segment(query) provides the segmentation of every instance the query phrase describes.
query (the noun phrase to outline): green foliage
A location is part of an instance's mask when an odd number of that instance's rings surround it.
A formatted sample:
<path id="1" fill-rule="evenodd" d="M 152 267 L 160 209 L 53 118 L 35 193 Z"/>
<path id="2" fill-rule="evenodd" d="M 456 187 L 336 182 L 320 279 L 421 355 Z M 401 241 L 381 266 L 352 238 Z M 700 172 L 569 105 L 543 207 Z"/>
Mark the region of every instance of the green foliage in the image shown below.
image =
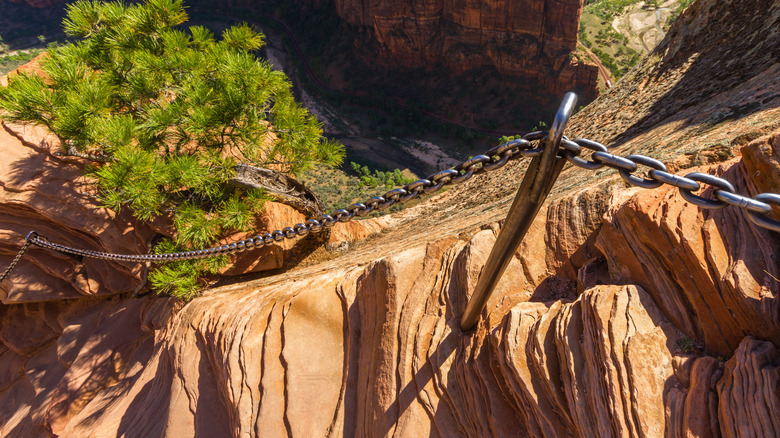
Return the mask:
<path id="1" fill-rule="evenodd" d="M 682 13 L 685 9 L 691 5 L 695 0 L 681 0 L 678 6 L 675 10 L 671 15 L 668 22 L 670 24 L 676 20 Z"/>
<path id="2" fill-rule="evenodd" d="M 415 178 L 406 178 L 401 170 L 385 171 L 378 164 L 358 157 L 354 157 L 357 162 L 349 161 L 349 165 L 345 165 L 340 168 L 328 168 L 320 165 L 302 176 L 302 181 L 319 195 L 324 207 L 325 211 L 334 212 L 357 202 L 363 202 L 375 196 L 382 196 L 391 188 L 410 182 Z M 419 200 L 414 200 L 404 204 L 396 204 L 385 210 L 371 212 L 368 217 L 375 217 L 395 212 L 415 204 Z M 366 175 L 375 179 L 368 184 L 361 178 Z"/>
<path id="3" fill-rule="evenodd" d="M 531 132 L 538 131 L 546 131 L 549 127 L 544 121 L 540 121 L 535 124 L 531 130 Z M 513 140 L 520 139 L 524 136 L 520 135 L 515 135 L 513 136 L 503 136 L 498 139 L 498 144 L 503 144 Z"/>
<path id="4" fill-rule="evenodd" d="M 589 39 L 587 33 L 587 31 L 586 27 L 583 22 L 580 22 L 579 31 L 579 41 L 584 45 L 590 48 L 592 44 Z"/>
<path id="5" fill-rule="evenodd" d="M 361 165 L 354 162 L 350 162 L 350 168 L 360 177 L 360 187 L 371 188 L 380 187 L 391 188 L 404 185 L 413 182 L 413 179 L 404 176 L 400 169 L 385 172 L 378 170 L 371 171 L 366 165 Z"/>
<path id="6" fill-rule="evenodd" d="M 43 52 L 38 49 L 29 49 L 31 50 L 18 51 L 14 53 L 4 55 L 0 55 L 0 74 L 5 74 L 28 62 Z M 4 52 L 2 44 L 0 45 L 0 53 Z"/>
<path id="7" fill-rule="evenodd" d="M 609 21 L 622 11 L 624 7 L 637 3 L 637 0 L 589 0 L 591 1 L 586 1 L 584 10 L 595 15 L 604 20 Z"/>
<path id="8" fill-rule="evenodd" d="M 535 124 L 531 131 L 539 131 L 546 130 L 549 128 L 546 122 L 542 121 L 539 121 L 539 122 Z"/>
<path id="9" fill-rule="evenodd" d="M 513 140 L 522 138 L 522 135 L 516 135 L 512 136 L 503 136 L 499 138 L 498 143 L 499 145 L 504 144 L 509 142 Z"/>
<path id="10" fill-rule="evenodd" d="M 624 45 L 628 43 L 628 38 L 624 35 L 621 34 L 616 31 L 611 26 L 609 27 L 598 30 L 595 40 L 599 44 L 605 45 L 622 44 Z"/>
<path id="11" fill-rule="evenodd" d="M 679 339 L 678 338 L 677 343 L 680 348 L 681 352 L 685 354 L 694 354 L 699 352 L 699 347 L 694 339 L 684 335 Z"/>
<path id="12" fill-rule="evenodd" d="M 203 27 L 180 28 L 187 19 L 181 0 L 150 0 L 142 4 L 104 3 L 94 0 L 79 0 L 68 6 L 63 28 L 68 37 L 81 39 L 74 43 L 52 48 L 41 62 L 42 76 L 24 72 L 10 77 L 8 87 L 0 89 L 0 104 L 6 120 L 45 126 L 60 138 L 66 153 L 99 158 L 89 171 L 96 178 L 99 197 L 105 206 L 116 211 L 127 205 L 141 221 L 172 213 L 177 234 L 156 249 L 182 250 L 210 245 L 227 232 L 248 229 L 259 210 L 262 194 L 237 192 L 229 183 L 239 162 L 300 175 L 316 164 L 339 165 L 345 156 L 341 144 L 323 139 L 321 124 L 294 100 L 286 76 L 252 54 L 264 44 L 263 35 L 246 25 L 228 28 L 219 39 Z M 216 272 L 218 263 L 201 261 L 163 265 L 149 276 L 155 289 L 187 297 L 197 288 L 200 275 Z"/>
<path id="13" fill-rule="evenodd" d="M 206 274 L 216 274 L 229 263 L 228 256 L 220 256 L 197 260 L 171 262 L 160 266 L 149 274 L 150 283 L 154 289 L 161 293 L 166 293 L 187 300 L 194 298 L 197 294 L 200 285 L 199 278 Z M 171 240 L 164 239 L 154 247 L 154 252 L 159 254 L 183 251 L 187 248 Z"/>

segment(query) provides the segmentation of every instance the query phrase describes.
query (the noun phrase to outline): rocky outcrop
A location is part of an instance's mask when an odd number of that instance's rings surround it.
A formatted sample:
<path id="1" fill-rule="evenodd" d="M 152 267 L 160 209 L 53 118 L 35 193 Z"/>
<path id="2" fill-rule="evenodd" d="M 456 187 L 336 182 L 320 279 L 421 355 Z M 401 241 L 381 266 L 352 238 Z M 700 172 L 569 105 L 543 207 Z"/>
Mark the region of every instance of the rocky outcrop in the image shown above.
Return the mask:
<path id="1" fill-rule="evenodd" d="M 780 352 L 774 344 L 746 338 L 740 345 L 734 356 L 726 363 L 723 378 L 719 380 L 717 387 L 719 399 L 718 417 L 724 436 L 763 436 L 768 437 L 780 435 L 780 416 L 777 415 L 780 410 L 780 394 L 777 389 L 780 385 Z M 754 387 L 756 392 L 747 397 L 742 394 Z"/>
<path id="2" fill-rule="evenodd" d="M 214 287 L 187 304 L 159 297 L 138 298 L 97 296 L 0 305 L 0 436 L 270 436 L 287 435 L 310 436 L 778 436 L 780 364 L 780 235 L 754 225 L 739 207 L 705 211 L 683 200 L 673 188 L 642 190 L 628 187 L 610 170 L 586 171 L 569 167 L 560 177 L 551 198 L 532 225 L 474 331 L 463 333 L 457 323 L 484 265 L 526 164 L 521 159 L 386 218 L 333 231 L 331 243 L 346 250 L 273 276 Z M 775 64 L 757 62 L 758 72 L 743 82 L 721 78 L 719 65 L 707 64 L 722 87 L 714 91 L 702 83 L 700 103 L 675 94 L 650 75 L 629 80 L 626 87 L 648 84 L 633 104 L 618 85 L 592 109 L 578 112 L 567 135 L 603 139 L 615 154 L 644 153 L 668 161 L 675 174 L 703 171 L 729 179 L 740 193 L 751 195 L 780 188 L 780 111 L 773 96 L 780 96 Z M 638 124 L 630 137 L 618 138 L 627 121 L 620 114 L 645 114 L 654 104 L 665 117 L 656 125 Z M 665 70 L 671 79 L 702 73 L 683 63 Z M 717 118 L 727 107 L 752 107 L 737 117 Z M 725 3 L 710 0 L 695 7 L 705 11 Z M 727 15 L 738 32 L 739 17 Z M 698 194 L 711 198 L 711 187 Z M 693 82 L 679 89 L 694 90 Z"/>
<path id="3" fill-rule="evenodd" d="M 662 436 L 665 416 L 663 398 L 672 370 L 672 356 L 669 346 L 673 346 L 678 335 L 642 289 L 631 286 L 598 286 L 585 292 L 574 302 L 549 306 L 538 303 L 517 304 L 504 319 L 503 326 L 491 333 L 501 366 L 502 375 L 513 388 L 516 402 L 524 411 L 530 434 L 536 436 L 579 436 L 592 434 L 596 436 L 624 435 L 635 436 Z"/>
<path id="4" fill-rule="evenodd" d="M 368 29 L 378 51 L 371 62 L 391 63 L 408 67 L 442 64 L 457 73 L 485 66 L 493 66 L 502 74 L 534 78 L 551 94 L 559 95 L 574 88 L 591 91 L 596 89 L 597 71 L 595 66 L 572 61 L 570 55 L 576 48 L 582 0 L 501 0 L 452 2 L 436 0 L 422 2 L 396 1 L 336 0 L 335 5 L 338 15 L 347 22 Z"/>
<path id="5" fill-rule="evenodd" d="M 626 198 L 639 197 L 637 216 L 655 217 L 654 192 L 620 188 L 608 182 L 553 202 L 533 226 L 534 241 L 559 242 L 549 246 L 524 245 L 513 261 L 481 323 L 472 333 L 461 333 L 457 322 L 493 243 L 498 226 L 469 235 L 440 235 L 423 245 L 411 245 L 421 234 L 406 237 L 388 254 L 387 242 L 400 241 L 396 235 L 352 251 L 347 257 L 268 278 L 215 289 L 182 307 L 173 301 L 154 298 L 6 306 L 0 336 L 6 349 L 0 360 L 10 371 L 1 396 L 20 395 L 34 401 L 4 421 L 3 434 L 78 436 L 244 435 L 363 436 L 548 436 L 671 435 L 773 436 L 780 411 L 776 391 L 780 368 L 774 334 L 743 338 L 725 360 L 710 355 L 705 343 L 686 335 L 659 303 L 653 283 L 648 290 L 638 285 L 588 285 L 570 275 L 592 266 L 592 257 L 581 267 L 578 257 L 568 257 L 571 270 L 559 261 L 566 255 L 599 250 L 598 238 L 620 221 L 615 213 L 626 207 Z M 719 263 L 703 252 L 687 251 L 681 254 L 686 266 L 698 264 L 712 268 Z M 736 284 L 744 296 L 752 291 L 750 270 L 740 270 Z M 635 269 L 609 281 L 636 282 L 642 273 Z M 606 271 L 615 272 L 623 263 L 602 255 Z M 730 226 L 742 231 L 754 229 L 743 217 Z M 764 291 L 768 302 L 777 302 L 777 284 Z M 598 211 L 606 212 L 604 224 L 587 225 Z M 740 246 L 726 246 L 727 257 L 739 255 Z M 684 290 L 673 288 L 669 300 L 684 298 Z M 730 164 L 735 179 L 741 178 L 739 163 Z M 732 237 L 720 233 L 720 245 Z M 660 227 L 667 237 L 676 231 Z M 533 256 L 541 262 L 527 266 Z M 46 379 L 36 377 L 44 367 Z"/>
<path id="6" fill-rule="evenodd" d="M 102 208 L 90 193 L 88 181 L 83 177 L 84 162 L 53 155 L 57 139 L 40 129 L 6 125 L 0 131 L 0 145 L 4 158 L 0 163 L 0 172 L 3 176 L 0 186 L 0 265 L 7 266 L 23 243 L 27 233 L 34 230 L 54 242 L 100 251 L 127 253 L 148 252 L 152 238 L 157 234 L 152 227 L 138 223 L 127 210 L 116 214 Z M 3 303 L 37 302 L 106 295 L 133 291 L 141 285 L 143 270 L 142 266 L 88 259 L 82 261 L 33 246 L 0 287 Z"/>
<path id="7" fill-rule="evenodd" d="M 780 277 L 780 238 L 757 227 L 750 227 L 738 233 L 730 232 L 748 221 L 747 215 L 739 209 L 700 211 L 677 194 L 677 189 L 659 189 L 645 194 L 635 189 L 622 192 L 616 203 L 621 207 L 608 210 L 596 244 L 612 268 L 611 279 L 619 281 L 632 281 L 646 288 L 671 320 L 689 336 L 703 340 L 708 351 L 724 356 L 731 355 L 745 336 L 762 336 L 769 339 L 780 339 L 780 301 L 772 298 L 779 286 L 776 279 Z M 741 194 L 748 192 L 740 176 L 744 170 L 731 161 L 709 171 L 730 180 Z M 774 186 L 780 188 L 780 178 Z"/>

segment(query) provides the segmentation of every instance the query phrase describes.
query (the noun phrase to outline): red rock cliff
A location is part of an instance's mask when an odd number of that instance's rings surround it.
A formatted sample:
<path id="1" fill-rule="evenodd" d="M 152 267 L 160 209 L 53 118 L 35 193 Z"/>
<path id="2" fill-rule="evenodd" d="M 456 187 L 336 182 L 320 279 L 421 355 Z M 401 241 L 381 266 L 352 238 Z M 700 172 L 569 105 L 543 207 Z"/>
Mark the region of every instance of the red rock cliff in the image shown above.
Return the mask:
<path id="1" fill-rule="evenodd" d="M 64 295 L 41 303 L 39 291 L 13 290 L 19 301 L 0 303 L 0 435 L 25 437 L 202 436 L 517 436 L 780 437 L 780 235 L 754 225 L 740 207 L 704 211 L 684 200 L 674 188 L 643 189 L 628 187 L 610 170 L 565 169 L 472 333 L 460 332 L 458 322 L 524 171 L 524 161 L 514 161 L 503 169 L 480 176 L 381 221 L 356 222 L 339 233 L 342 239 L 360 238 L 372 230 L 385 230 L 364 242 L 355 242 L 345 255 L 276 276 L 214 288 L 185 305 L 170 299 Z M 780 67 L 772 51 L 778 48 L 780 8 L 775 0 L 746 0 L 740 3 L 699 0 L 677 26 L 667 41 L 630 76 L 574 117 L 567 133 L 603 140 L 617 154 L 643 153 L 666 161 L 675 174 L 702 171 L 729 179 L 739 193 L 777 192 L 780 184 Z M 2 168 L 5 215 L 61 219 L 63 229 L 77 228 L 57 198 L 43 202 L 50 187 L 33 178 L 38 169 Z M 87 271 L 85 262 L 45 263 L 58 255 L 32 254 L 40 272 L 54 272 L 51 290 L 68 290 L 62 270 Z M 102 235 L 96 226 L 76 232 L 81 244 L 118 245 L 118 223 Z M 18 241 L 18 223 L 1 236 L 0 268 L 7 264 Z M 118 271 L 117 278 L 133 279 L 133 272 Z M 743 38 L 722 38 L 726 29 Z M 30 174 L 34 183 L 26 186 L 21 177 Z M 19 204 L 27 216 L 12 214 Z"/>
<path id="2" fill-rule="evenodd" d="M 15 3 L 26 3 L 33 7 L 40 8 L 46 8 L 55 6 L 59 4 L 63 3 L 64 0 L 9 0 L 10 2 Z"/>
<path id="3" fill-rule="evenodd" d="M 457 73 L 484 66 L 494 66 L 503 74 L 538 78 L 550 92 L 560 93 L 576 86 L 588 90 L 594 89 L 596 82 L 595 66 L 571 63 L 569 55 L 576 48 L 582 0 L 405 0 L 399 1 L 335 0 L 337 12 L 347 22 L 370 29 L 378 44 L 380 55 L 386 58 L 379 62 L 392 62 L 414 67 L 434 63 L 442 63 Z"/>
<path id="4" fill-rule="evenodd" d="M 368 30 L 367 41 L 355 41 L 365 50 L 364 57 L 367 62 L 406 67 L 418 67 L 433 64 L 443 65 L 455 73 L 492 65 L 502 74 L 536 79 L 544 95 L 558 95 L 576 89 L 590 96 L 596 94 L 598 75 L 597 66 L 569 57 L 576 47 L 583 0 L 353 0 L 334 0 L 335 11 L 345 21 Z M 211 10 L 216 7 L 266 8 L 265 0 L 223 0 L 219 2 L 197 2 Z M 18 3 L 26 2 L 32 6 L 42 8 L 60 5 L 64 0 L 12 0 Z M 320 5 L 321 0 L 303 0 Z"/>

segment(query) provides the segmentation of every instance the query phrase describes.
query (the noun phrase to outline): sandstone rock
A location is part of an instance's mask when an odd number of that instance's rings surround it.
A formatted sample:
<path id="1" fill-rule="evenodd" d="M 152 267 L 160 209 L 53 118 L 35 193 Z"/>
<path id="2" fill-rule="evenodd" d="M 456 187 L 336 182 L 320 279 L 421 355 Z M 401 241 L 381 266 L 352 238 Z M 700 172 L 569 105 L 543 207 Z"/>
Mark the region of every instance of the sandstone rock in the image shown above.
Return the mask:
<path id="1" fill-rule="evenodd" d="M 769 136 L 759 138 L 752 141 L 740 149 L 742 155 L 746 178 L 751 192 L 758 193 L 776 192 L 780 181 L 780 131 L 777 131 Z M 773 217 L 777 220 L 780 220 L 780 215 L 775 214 Z"/>
<path id="2" fill-rule="evenodd" d="M 347 436 L 402 435 L 476 436 L 483 435 L 514 436 L 521 433 L 549 436 L 621 434 L 656 436 L 673 431 L 707 434 L 724 423 L 718 417 L 719 361 L 706 357 L 691 362 L 687 376 L 678 377 L 673 361 L 680 333 L 653 300 L 653 292 L 634 286 L 598 286 L 585 289 L 573 302 L 552 297 L 547 302 L 532 302 L 537 286 L 519 260 L 514 260 L 482 322 L 472 334 L 461 334 L 456 323 L 492 244 L 496 231 L 487 228 L 464 240 L 448 237 L 408 248 L 365 264 L 334 261 L 325 267 L 313 266 L 272 278 L 217 289 L 177 310 L 173 302 L 156 299 L 81 302 L 35 309 L 17 303 L 6 310 L 29 318 L 0 318 L 0 341 L 13 348 L 0 355 L 0 363 L 8 364 L 12 381 L 0 395 L 0 411 L 6 412 L 18 397 L 31 401 L 28 408 L 12 410 L 3 422 L 7 434 L 78 436 L 205 434 L 212 436 L 274 434 Z M 603 196 L 587 196 L 587 191 L 552 203 L 535 227 L 541 241 L 554 242 L 539 268 L 553 276 L 563 254 L 578 254 L 590 239 L 583 227 L 591 214 L 610 208 L 635 191 L 606 186 L 589 189 Z M 22 345 L 12 341 L 41 321 L 51 321 L 34 342 Z M 551 214 L 560 218 L 564 204 L 576 212 L 548 228 L 543 225 Z M 772 377 L 773 356 L 761 353 L 768 359 L 752 359 Z M 754 409 L 765 417 L 773 408 L 771 397 Z M 570 256 L 566 276 L 579 269 Z M 43 381 L 35 377 L 40 369 L 50 370 Z M 771 377 L 756 386 L 772 389 Z"/>
<path id="3" fill-rule="evenodd" d="M 717 437 L 719 428 L 717 416 L 718 404 L 717 383 L 723 374 L 722 369 L 722 363 L 713 357 L 707 356 L 697 358 L 688 356 L 682 359 L 685 363 L 685 370 L 674 370 L 679 384 L 671 385 L 665 399 L 667 410 L 666 436 L 677 437 L 697 436 L 704 437 Z M 681 360 L 679 355 L 675 360 Z"/>
<path id="4" fill-rule="evenodd" d="M 379 45 L 380 55 L 375 59 L 409 67 L 423 66 L 432 63 L 444 64 L 456 73 L 492 64 L 501 74 L 537 78 L 551 94 L 561 94 L 573 88 L 595 91 L 597 70 L 593 65 L 571 63 L 568 56 L 576 47 L 582 2 L 578 0 L 535 0 L 507 1 L 503 0 L 447 2 L 438 0 L 424 2 L 392 1 L 339 0 L 335 2 L 337 14 L 348 23 L 367 27 Z"/>
<path id="5" fill-rule="evenodd" d="M 116 214 L 100 207 L 91 195 L 88 181 L 82 176 L 84 163 L 72 158 L 64 159 L 53 154 L 58 146 L 54 138 L 42 129 L 5 125 L 0 134 L 0 145 L 5 159 L 0 162 L 0 172 L 3 176 L 0 188 L 0 265 L 5 269 L 23 243 L 27 233 L 34 230 L 52 241 L 76 247 L 108 252 L 135 253 L 148 251 L 150 241 L 156 233 L 150 226 L 140 224 L 126 211 Z M 142 267 L 136 264 L 114 263 L 91 259 L 83 261 L 36 247 L 31 247 L 27 254 L 0 287 L 2 302 L 35 302 L 130 292 L 141 284 Z"/>
<path id="6" fill-rule="evenodd" d="M 344 242 L 353 242 L 363 240 L 371 236 L 379 233 L 390 228 L 392 220 L 389 216 L 379 216 L 381 217 L 363 220 L 355 220 L 345 223 L 337 223 L 331 230 L 328 242 L 329 245 L 336 246 Z"/>
<path id="7" fill-rule="evenodd" d="M 492 335 L 500 354 L 508 355 L 501 363 L 509 369 L 504 372 L 510 387 L 520 388 L 515 393 L 524 397 L 520 402 L 527 415 L 531 433 L 538 436 L 601 435 L 636 435 L 659 436 L 663 434 L 664 405 L 662 401 L 668 381 L 672 377 L 671 357 L 667 345 L 677 338 L 673 326 L 665 320 L 645 292 L 635 287 L 601 287 L 587 290 L 576 302 L 568 304 L 557 303 L 545 309 L 531 303 L 518 304 L 506 318 L 502 333 L 498 329 Z M 499 338 L 505 345 L 496 343 Z"/>
<path id="8" fill-rule="evenodd" d="M 688 335 L 703 341 L 708 351 L 725 356 L 731 355 L 745 336 L 755 336 L 765 339 L 780 339 L 779 303 L 776 298 L 780 292 L 780 253 L 780 239 L 777 234 L 753 225 L 741 209 L 703 210 L 687 202 L 673 188 L 660 188 L 652 191 L 632 189 L 615 194 L 595 244 L 606 258 L 614 281 L 632 281 L 648 290 L 670 320 Z M 748 193 L 742 169 L 736 161 L 732 160 L 721 165 L 699 170 L 722 176 L 733 183 L 738 193 Z M 704 197 L 711 197 L 710 190 L 704 190 Z M 774 186 L 780 187 L 779 179 Z"/>
<path id="9" fill-rule="evenodd" d="M 69 419 L 97 394 L 105 390 L 117 390 L 116 383 L 128 374 L 133 375 L 142 369 L 142 364 L 148 361 L 154 333 L 162 328 L 161 311 L 169 313 L 174 301 L 154 299 L 107 301 L 86 298 L 69 303 L 40 303 L 40 308 L 46 307 L 52 325 L 48 328 L 56 341 L 43 343 L 34 351 L 27 350 L 20 354 L 8 349 L 0 358 L 5 363 L 16 363 L 10 370 L 18 370 L 20 364 L 22 372 L 12 374 L 4 384 L 5 388 L 0 395 L 0 405 L 7 406 L 17 404 L 18 409 L 11 413 L 4 411 L 1 432 L 3 436 L 45 436 L 58 435 Z M 11 327 L 4 318 L 3 328 L 6 338 L 2 341 L 7 345 L 10 339 L 24 338 L 29 332 L 37 330 L 43 319 L 29 316 Z M 29 304 L 1 305 L 4 312 L 27 309 Z M 28 400 L 30 404 L 19 406 L 21 400 Z"/>
<path id="10" fill-rule="evenodd" d="M 739 207 L 704 212 L 683 200 L 675 189 L 629 189 L 610 171 L 565 170 L 473 332 L 461 333 L 457 322 L 473 289 L 525 165 L 515 161 L 502 170 L 483 175 L 389 218 L 334 230 L 334 242 L 350 241 L 348 253 L 317 264 L 303 264 L 279 275 L 212 289 L 186 304 L 160 298 L 135 299 L 101 296 L 42 303 L 3 304 L 0 316 L 0 436 L 273 436 L 290 434 L 308 436 L 778 436 L 780 360 L 778 236 L 753 225 Z M 619 155 L 639 151 L 670 161 L 676 173 L 700 170 L 725 177 L 743 194 L 777 190 L 777 134 L 780 112 L 774 103 L 780 94 L 774 68 L 765 64 L 759 50 L 755 74 L 745 81 L 733 79 L 703 51 L 698 66 L 666 65 L 669 76 L 654 77 L 640 68 L 622 92 L 622 82 L 597 106 L 599 117 L 587 109 L 577 116 L 570 136 L 596 134 L 615 139 L 631 116 L 658 108 L 662 124 L 639 123 L 632 137 L 610 145 Z M 675 97 L 674 85 L 656 83 L 692 71 L 699 77 L 708 71 L 721 88 L 703 84 L 701 99 Z M 713 21 L 721 10 L 730 23 L 713 25 L 713 29 L 745 29 L 728 2 L 697 2 L 694 6 Z M 723 108 L 761 103 L 740 117 L 719 116 Z M 704 39 L 708 27 L 696 22 L 684 41 L 695 49 L 697 32 Z M 757 17 L 749 34 L 776 38 Z M 747 55 L 726 43 L 728 55 L 747 62 Z M 693 90 L 695 84 L 684 81 L 677 90 Z M 645 82 L 646 93 L 627 98 Z M 354 241 L 379 229 L 368 242 Z M 34 254 L 35 263 L 45 263 L 44 254 Z M 728 159 L 742 148 L 744 159 Z M 776 17 L 777 7 L 762 16 Z"/>
<path id="11" fill-rule="evenodd" d="M 758 341 L 749 337 L 741 342 L 733 357 L 726 362 L 722 379 L 716 384 L 719 398 L 718 417 L 722 436 L 727 437 L 753 436 L 758 437 L 772 437 L 780 435 L 780 375 L 780 353 L 775 345 L 769 342 Z"/>
<path id="12" fill-rule="evenodd" d="M 632 286 L 601 286 L 587 291 L 574 302 L 533 303 L 516 294 L 488 311 L 490 322 L 469 335 L 461 334 L 456 324 L 470 281 L 464 273 L 483 262 L 465 254 L 484 252 L 492 243 L 488 234 L 474 236 L 468 243 L 453 239 L 435 242 L 424 248 L 410 249 L 359 268 L 338 268 L 315 274 L 311 271 L 261 284 L 233 286 L 197 299 L 178 311 L 167 302 L 151 299 L 114 301 L 65 308 L 61 312 L 57 354 L 47 353 L 62 369 L 51 381 L 32 381 L 31 358 L 25 362 L 26 376 L 17 378 L 14 388 L 32 384 L 42 395 L 25 416 L 7 424 L 7 431 L 27 430 L 33 437 L 49 430 L 60 436 L 92 436 L 184 434 L 234 435 L 285 434 L 348 436 L 403 435 L 475 436 L 482 435 L 515 436 L 523 431 L 548 436 L 566 436 L 593 429 L 658 436 L 663 429 L 665 381 L 674 379 L 670 349 L 678 333 L 660 313 L 646 292 Z M 509 291 L 520 279 L 509 277 Z"/>

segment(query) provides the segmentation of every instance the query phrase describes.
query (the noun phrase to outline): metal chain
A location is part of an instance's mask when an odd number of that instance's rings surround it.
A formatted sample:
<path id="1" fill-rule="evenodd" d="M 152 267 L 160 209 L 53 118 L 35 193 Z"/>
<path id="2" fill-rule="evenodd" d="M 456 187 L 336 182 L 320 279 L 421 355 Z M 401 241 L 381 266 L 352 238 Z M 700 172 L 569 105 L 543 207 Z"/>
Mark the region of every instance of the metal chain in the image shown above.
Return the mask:
<path id="1" fill-rule="evenodd" d="M 35 234 L 35 232 L 30 232 L 27 236 L 24 244 L 20 250 L 12 261 L 9 266 L 3 273 L 0 277 L 0 282 L 4 281 L 5 279 L 15 267 L 21 259 L 24 254 L 32 243 L 33 243 L 31 239 Z"/>
<path id="2" fill-rule="evenodd" d="M 686 201 L 705 209 L 720 209 L 730 205 L 743 208 L 752 222 L 759 226 L 780 233 L 780 221 L 771 219 L 768 215 L 772 209 L 772 205 L 780 206 L 780 193 L 760 193 L 753 198 L 736 193 L 734 186 L 725 179 L 704 173 L 694 172 L 681 176 L 669 173 L 665 164 L 653 158 L 639 154 L 633 154 L 623 157 L 608 153 L 605 145 L 588 139 L 579 138 L 571 141 L 579 146 L 593 151 L 590 161 L 583 160 L 578 153 L 567 147 L 564 152 L 568 161 L 576 166 L 590 170 L 595 170 L 605 166 L 617 169 L 620 177 L 630 185 L 645 188 L 657 188 L 664 184 L 678 188 L 681 195 Z M 714 188 L 712 195 L 716 199 L 708 199 L 692 193 L 701 189 L 703 183 Z M 647 173 L 650 179 L 640 178 L 631 174 L 638 170 L 638 164 L 651 168 Z"/>
<path id="3" fill-rule="evenodd" d="M 165 262 L 198 259 L 241 252 L 331 228 L 338 222 L 348 222 L 356 217 L 363 217 L 376 210 L 381 211 L 397 203 L 401 204 L 412 200 L 423 194 L 432 194 L 445 186 L 463 183 L 475 175 L 496 170 L 518 158 L 539 156 L 543 150 L 541 146 L 534 148 L 531 142 L 546 139 L 547 131 L 536 131 L 490 149 L 485 154 L 473 157 L 454 167 L 389 191 L 382 196 L 373 197 L 364 203 L 355 203 L 345 209 L 340 209 L 331 215 L 326 214 L 296 225 L 227 244 L 203 249 L 175 253 L 134 255 L 110 253 L 75 248 L 51 242 L 33 232 L 27 235 L 25 244 L 1 277 L 0 281 L 5 279 L 31 244 L 74 256 L 116 261 L 143 262 Z M 780 233 L 780 222 L 768 217 L 772 205 L 780 206 L 780 194 L 764 193 L 752 198 L 735 193 L 734 187 L 727 180 L 707 174 L 694 172 L 683 177 L 669 173 L 665 164 L 648 156 L 633 154 L 623 157 L 611 154 L 603 144 L 583 138 L 572 140 L 564 137 L 561 142 L 561 155 L 574 165 L 589 170 L 596 170 L 605 166 L 617 169 L 621 177 L 631 185 L 646 188 L 656 188 L 664 184 L 677 187 L 684 198 L 693 204 L 706 209 L 719 209 L 731 205 L 744 208 L 752 222 L 761 227 Z M 712 186 L 714 199 L 708 199 L 691 193 L 701 189 L 700 183 Z M 639 164 L 651 168 L 648 172 L 649 179 L 640 178 L 632 174 L 637 171 Z M 579 157 L 583 147 L 593 151 L 590 162 Z"/>
<path id="4" fill-rule="evenodd" d="M 305 236 L 310 233 L 317 233 L 332 227 L 338 222 L 348 222 L 357 217 L 363 217 L 376 210 L 381 211 L 394 205 L 408 202 L 422 194 L 432 194 L 446 186 L 463 183 L 474 175 L 496 170 L 504 166 L 511 160 L 526 157 L 533 157 L 541 155 L 542 147 L 533 148 L 532 142 L 546 138 L 547 131 L 536 131 L 490 149 L 483 155 L 475 156 L 452 168 L 439 172 L 428 177 L 391 190 L 381 196 L 372 197 L 364 203 L 355 203 L 344 209 L 340 209 L 331 215 L 326 214 L 296 225 L 227 244 L 203 249 L 182 252 L 161 254 L 141 254 L 137 255 L 109 253 L 75 248 L 69 246 L 51 242 L 39 235 L 32 233 L 28 237 L 24 249 L 31 244 L 62 253 L 77 256 L 104 260 L 138 262 L 166 262 L 198 259 L 228 254 L 238 253 L 288 239 Z M 579 149 L 576 144 L 569 142 L 569 147 Z M 9 268 L 4 276 L 14 267 L 16 260 Z"/>

